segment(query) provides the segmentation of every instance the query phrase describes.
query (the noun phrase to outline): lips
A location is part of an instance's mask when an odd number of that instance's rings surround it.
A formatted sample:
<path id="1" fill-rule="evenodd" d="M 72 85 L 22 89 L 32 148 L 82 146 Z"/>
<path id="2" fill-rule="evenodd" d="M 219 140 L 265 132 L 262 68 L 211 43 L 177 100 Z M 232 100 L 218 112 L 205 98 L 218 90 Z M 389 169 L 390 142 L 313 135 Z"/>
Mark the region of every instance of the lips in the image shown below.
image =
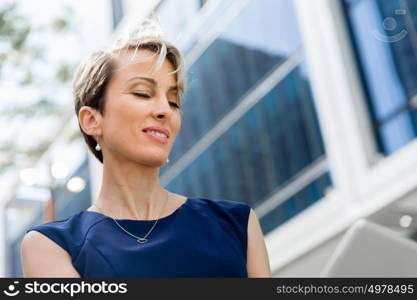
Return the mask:
<path id="1" fill-rule="evenodd" d="M 159 143 L 166 144 L 168 143 L 168 138 L 165 138 L 167 137 L 156 135 L 158 134 L 153 131 L 144 131 L 145 136 L 146 135 L 153 140 Z"/>
<path id="2" fill-rule="evenodd" d="M 163 128 L 152 126 L 148 127 L 147 127 L 142 130 L 144 132 L 150 131 L 154 131 L 164 134 L 169 138 L 170 135 L 169 131 Z"/>

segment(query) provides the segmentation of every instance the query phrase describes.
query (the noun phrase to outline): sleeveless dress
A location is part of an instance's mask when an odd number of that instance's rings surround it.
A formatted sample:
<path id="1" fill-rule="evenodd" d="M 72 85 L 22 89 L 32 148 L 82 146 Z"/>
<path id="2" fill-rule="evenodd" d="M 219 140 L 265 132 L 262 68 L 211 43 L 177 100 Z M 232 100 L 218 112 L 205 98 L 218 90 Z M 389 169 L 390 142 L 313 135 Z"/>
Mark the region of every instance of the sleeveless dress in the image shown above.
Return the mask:
<path id="1" fill-rule="evenodd" d="M 138 243 L 135 238 L 129 235 L 116 225 L 113 219 L 100 213 L 86 210 L 80 212 L 67 219 L 30 227 L 26 232 L 35 230 L 46 236 L 68 252 L 71 257 L 73 265 L 82 278 L 95 277 L 247 277 L 246 261 L 247 245 L 247 231 L 248 219 L 251 207 L 247 204 L 242 202 L 220 199 L 189 198 L 171 214 L 160 219 L 148 237 L 148 243 Z M 156 220 L 140 220 L 116 219 L 122 227 L 131 233 L 142 238 L 150 229 Z"/>

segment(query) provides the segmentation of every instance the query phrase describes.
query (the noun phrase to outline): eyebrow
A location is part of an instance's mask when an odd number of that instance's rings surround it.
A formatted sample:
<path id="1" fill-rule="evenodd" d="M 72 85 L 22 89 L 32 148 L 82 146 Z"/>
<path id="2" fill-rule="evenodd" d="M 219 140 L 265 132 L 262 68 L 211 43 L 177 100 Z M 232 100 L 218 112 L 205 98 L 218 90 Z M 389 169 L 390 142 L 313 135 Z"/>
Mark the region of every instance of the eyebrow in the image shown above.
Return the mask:
<path id="1" fill-rule="evenodd" d="M 136 79 L 140 79 L 144 80 L 148 82 L 154 86 L 157 86 L 157 83 L 153 78 L 145 77 L 136 76 L 131 78 L 126 82 L 128 82 L 132 81 Z M 167 90 L 178 90 L 178 86 L 176 85 L 172 86 Z"/>

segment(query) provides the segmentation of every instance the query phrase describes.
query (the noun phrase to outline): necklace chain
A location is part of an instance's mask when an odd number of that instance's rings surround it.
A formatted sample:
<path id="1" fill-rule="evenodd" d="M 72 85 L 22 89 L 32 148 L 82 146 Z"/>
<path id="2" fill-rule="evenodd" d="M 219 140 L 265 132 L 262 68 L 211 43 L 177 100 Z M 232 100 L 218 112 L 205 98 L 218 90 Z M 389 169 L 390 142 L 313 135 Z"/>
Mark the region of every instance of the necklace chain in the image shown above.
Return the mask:
<path id="1" fill-rule="evenodd" d="M 153 225 L 146 235 L 143 237 L 142 238 L 132 234 L 120 225 L 115 218 L 111 217 L 118 227 L 124 231 L 127 234 L 133 237 L 140 243 L 145 243 L 148 241 L 147 237 L 152 231 L 160 218 L 159 218 L 155 221 Z M 160 213 L 160 217 L 162 214 L 162 213 L 164 210 L 168 201 L 168 191 L 166 195 L 166 200 L 164 205 Z M 93 206 L 97 207 L 99 211 L 103 214 L 104 214 L 103 212 L 97 204 L 93 204 Z"/>

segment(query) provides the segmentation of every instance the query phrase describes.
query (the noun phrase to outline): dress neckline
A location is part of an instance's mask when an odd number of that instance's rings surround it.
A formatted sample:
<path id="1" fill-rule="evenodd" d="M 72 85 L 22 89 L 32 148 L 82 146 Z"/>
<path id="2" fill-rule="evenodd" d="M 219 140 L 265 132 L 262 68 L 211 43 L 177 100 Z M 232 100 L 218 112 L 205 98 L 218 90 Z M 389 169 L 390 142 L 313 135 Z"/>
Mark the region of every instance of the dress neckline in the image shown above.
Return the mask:
<path id="1" fill-rule="evenodd" d="M 158 221 L 159 222 L 170 218 L 177 214 L 183 207 L 187 205 L 191 198 L 189 197 L 187 197 L 186 201 L 182 204 L 174 211 L 170 214 L 164 217 L 158 219 Z M 129 223 L 138 223 L 155 222 L 157 219 L 147 220 L 143 220 L 125 219 L 114 219 L 118 222 Z M 83 213 L 89 213 L 98 215 L 102 216 L 107 219 L 113 219 L 113 218 L 103 214 L 99 212 L 94 211 L 84 210 Z"/>

